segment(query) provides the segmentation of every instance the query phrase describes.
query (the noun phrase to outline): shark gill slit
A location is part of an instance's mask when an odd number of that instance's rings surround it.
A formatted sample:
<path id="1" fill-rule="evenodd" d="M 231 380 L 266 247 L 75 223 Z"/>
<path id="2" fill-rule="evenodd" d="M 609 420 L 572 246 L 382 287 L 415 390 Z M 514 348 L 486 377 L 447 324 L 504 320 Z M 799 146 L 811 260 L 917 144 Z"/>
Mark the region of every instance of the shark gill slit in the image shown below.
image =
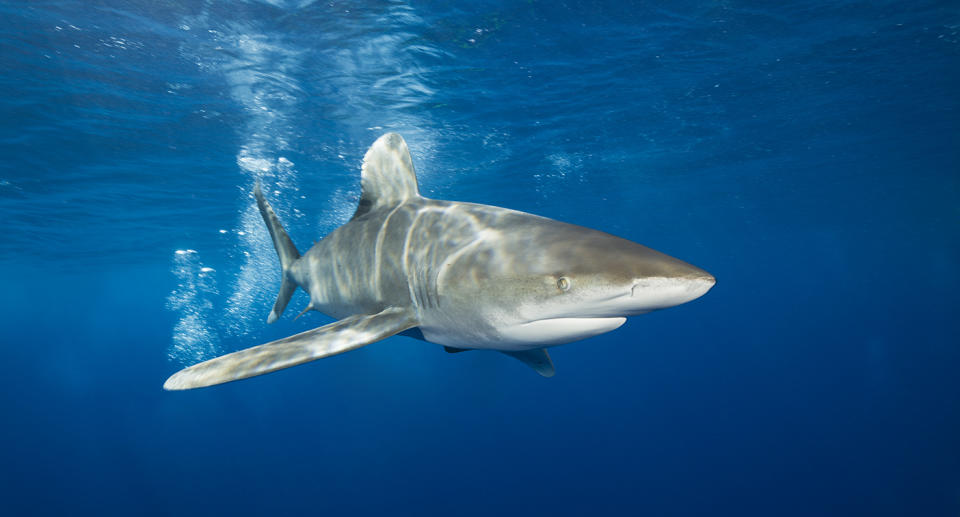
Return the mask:
<path id="1" fill-rule="evenodd" d="M 432 306 L 435 308 L 439 308 L 440 304 L 439 293 L 438 295 L 437 279 L 438 273 L 432 276 L 428 274 L 428 293 L 432 298 Z"/>
<path id="2" fill-rule="evenodd" d="M 435 285 L 428 269 L 423 267 L 421 276 L 424 287 L 423 287 L 426 303 L 429 308 L 437 308 L 437 296 L 435 290 Z"/>
<path id="3" fill-rule="evenodd" d="M 426 273 L 425 269 L 418 266 L 416 279 L 417 285 L 417 290 L 420 304 L 424 307 L 430 308 L 429 298 L 427 293 L 426 278 L 425 280 Z"/>

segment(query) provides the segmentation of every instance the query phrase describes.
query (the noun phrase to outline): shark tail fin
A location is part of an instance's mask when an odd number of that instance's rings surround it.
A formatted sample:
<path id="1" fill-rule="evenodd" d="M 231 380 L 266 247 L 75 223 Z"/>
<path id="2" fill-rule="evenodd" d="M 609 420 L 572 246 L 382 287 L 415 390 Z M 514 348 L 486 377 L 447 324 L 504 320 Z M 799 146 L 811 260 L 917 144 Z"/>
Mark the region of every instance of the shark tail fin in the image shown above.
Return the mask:
<path id="1" fill-rule="evenodd" d="M 279 294 L 272 310 L 268 317 L 267 322 L 272 323 L 276 321 L 285 309 L 296 289 L 297 285 L 291 276 L 291 267 L 299 259 L 300 254 L 282 225 L 276 214 L 263 195 L 259 181 L 256 182 L 254 193 L 260 213 L 268 229 L 280 261 L 282 279 Z"/>

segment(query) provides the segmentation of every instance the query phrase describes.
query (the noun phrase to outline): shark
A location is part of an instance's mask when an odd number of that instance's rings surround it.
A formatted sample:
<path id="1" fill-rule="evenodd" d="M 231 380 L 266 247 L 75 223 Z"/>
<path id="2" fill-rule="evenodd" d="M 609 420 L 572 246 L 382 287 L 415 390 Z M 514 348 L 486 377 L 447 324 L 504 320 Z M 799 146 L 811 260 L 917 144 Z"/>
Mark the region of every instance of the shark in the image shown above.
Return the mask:
<path id="1" fill-rule="evenodd" d="M 639 244 L 608 233 L 510 209 L 481 204 L 431 199 L 421 195 L 408 146 L 400 134 L 388 133 L 376 140 L 365 154 L 361 169 L 361 196 L 354 216 L 301 255 L 267 200 L 258 181 L 253 194 L 277 252 L 281 273 L 279 293 L 266 322 L 276 322 L 299 287 L 310 296 L 304 312 L 318 311 L 335 318 L 335 322 L 285 338 L 223 355 L 182 369 L 165 380 L 165 390 L 187 390 L 249 378 L 353 350 L 399 334 L 442 345 L 446 351 L 493 350 L 518 359 L 546 378 L 556 373 L 547 348 L 592 337 L 618 329 L 628 317 L 683 304 L 701 297 L 715 285 L 715 277 L 702 269 Z"/>

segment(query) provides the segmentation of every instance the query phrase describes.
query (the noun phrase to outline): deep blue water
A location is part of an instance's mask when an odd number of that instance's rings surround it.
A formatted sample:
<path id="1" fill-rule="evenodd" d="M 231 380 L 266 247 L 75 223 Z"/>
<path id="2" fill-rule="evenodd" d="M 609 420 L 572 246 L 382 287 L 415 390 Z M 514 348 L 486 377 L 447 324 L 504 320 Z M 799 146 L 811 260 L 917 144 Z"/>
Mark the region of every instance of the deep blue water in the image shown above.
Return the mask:
<path id="1" fill-rule="evenodd" d="M 958 515 L 960 511 L 960 327 L 960 6 L 955 2 L 785 1 L 762 6 L 740 1 L 580 2 L 321 2 L 266 2 L 3 2 L 0 6 L 0 221 L 0 343 L 0 494 L 5 514 L 105 515 L 282 514 L 339 515 Z M 614 333 L 552 349 L 557 377 L 542 379 L 517 361 L 492 353 L 444 354 L 439 347 L 402 337 L 282 372 L 208 389 L 173 394 L 160 389 L 166 376 L 193 362 L 321 325 L 330 320 L 316 313 L 291 321 L 307 299 L 299 293 L 281 322 L 264 324 L 279 283 L 276 258 L 249 195 L 257 177 L 271 189 L 274 204 L 301 250 L 349 218 L 359 197 L 359 163 L 369 143 L 388 130 L 407 138 L 425 195 L 510 207 L 608 231 L 693 262 L 719 278 L 714 290 L 691 304 L 634 318 Z"/>

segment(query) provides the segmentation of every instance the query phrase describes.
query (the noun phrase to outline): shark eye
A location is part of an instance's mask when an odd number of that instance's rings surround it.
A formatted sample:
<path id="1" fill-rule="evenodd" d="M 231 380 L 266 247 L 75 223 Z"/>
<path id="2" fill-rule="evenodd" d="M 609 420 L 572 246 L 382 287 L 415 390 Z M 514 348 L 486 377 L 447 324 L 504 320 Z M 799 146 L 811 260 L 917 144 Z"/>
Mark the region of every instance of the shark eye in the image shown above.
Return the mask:
<path id="1" fill-rule="evenodd" d="M 565 291 L 569 290 L 571 285 L 569 280 L 565 277 L 560 277 L 557 281 L 557 286 L 559 290 Z"/>

